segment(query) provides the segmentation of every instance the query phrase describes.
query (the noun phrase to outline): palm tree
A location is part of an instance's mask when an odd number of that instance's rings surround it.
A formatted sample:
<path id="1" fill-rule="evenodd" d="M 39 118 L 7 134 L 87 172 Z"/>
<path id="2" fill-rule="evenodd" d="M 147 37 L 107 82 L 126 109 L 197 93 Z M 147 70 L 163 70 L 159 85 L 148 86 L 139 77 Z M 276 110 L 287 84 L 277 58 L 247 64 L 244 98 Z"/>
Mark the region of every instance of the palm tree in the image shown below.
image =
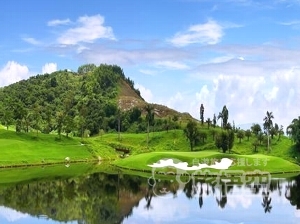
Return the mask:
<path id="1" fill-rule="evenodd" d="M 262 193 L 263 199 L 262 205 L 264 209 L 264 212 L 267 213 L 267 212 L 270 213 L 272 208 L 271 203 L 272 199 L 269 197 L 269 193 L 267 190 L 267 194 L 264 190 Z"/>
<path id="2" fill-rule="evenodd" d="M 268 139 L 268 151 L 270 151 L 270 146 L 269 148 L 270 143 L 270 139 L 269 136 L 271 127 L 272 129 L 273 124 L 272 120 L 274 117 L 272 112 L 267 111 L 265 118 L 263 119 L 264 123 L 263 126 L 264 124 L 264 129 L 266 130 Z"/>
<path id="3" fill-rule="evenodd" d="M 215 114 L 214 113 L 212 122 L 214 129 L 216 127 L 217 119 Z"/>
<path id="4" fill-rule="evenodd" d="M 147 104 L 145 108 L 147 115 L 146 113 L 147 129 L 147 146 L 148 148 L 149 140 L 149 136 L 150 128 L 150 124 L 151 126 L 154 120 L 154 114 L 153 110 L 154 110 L 153 106 L 149 104 Z"/>
<path id="5" fill-rule="evenodd" d="M 218 120 L 221 119 L 221 126 L 222 128 L 226 128 L 227 127 L 228 117 L 228 110 L 226 106 L 227 105 L 224 105 L 221 113 L 220 111 L 219 114 L 217 118 Z"/>
<path id="6" fill-rule="evenodd" d="M 228 110 L 226 106 L 227 105 L 224 105 L 222 111 L 223 118 L 222 116 L 223 122 L 223 126 L 226 127 L 227 126 L 228 120 L 229 115 Z"/>
<path id="7" fill-rule="evenodd" d="M 210 118 L 207 118 L 206 122 L 208 126 L 208 130 L 209 129 L 211 124 L 212 124 L 212 122 Z"/>

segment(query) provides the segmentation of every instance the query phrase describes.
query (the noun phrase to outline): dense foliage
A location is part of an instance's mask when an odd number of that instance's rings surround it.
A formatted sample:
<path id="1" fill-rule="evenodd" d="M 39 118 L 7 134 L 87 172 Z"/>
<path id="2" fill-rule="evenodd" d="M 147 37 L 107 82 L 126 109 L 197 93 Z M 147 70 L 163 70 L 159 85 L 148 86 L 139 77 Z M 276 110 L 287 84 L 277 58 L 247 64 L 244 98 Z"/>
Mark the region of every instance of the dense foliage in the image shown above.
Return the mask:
<path id="1" fill-rule="evenodd" d="M 113 131 L 118 131 L 143 132 L 147 130 L 147 120 L 141 116 L 143 108 L 135 108 L 125 111 L 120 109 L 118 105 L 118 96 L 123 82 L 127 83 L 141 99 L 139 90 L 134 89 L 134 82 L 125 76 L 121 68 L 115 65 L 107 65 L 103 64 L 98 67 L 92 64 L 88 64 L 78 67 L 78 73 L 65 70 L 55 72 L 51 74 L 39 75 L 32 77 L 27 80 L 23 80 L 6 87 L 0 89 L 0 122 L 7 127 L 14 125 L 17 132 L 27 132 L 34 130 L 38 134 L 39 132 L 48 133 L 55 131 L 59 136 L 63 133 L 79 136 L 84 136 L 95 135 L 102 131 L 106 132 Z M 171 128 L 175 128 L 177 123 L 167 120 L 156 119 L 156 130 L 163 130 L 167 126 Z"/>

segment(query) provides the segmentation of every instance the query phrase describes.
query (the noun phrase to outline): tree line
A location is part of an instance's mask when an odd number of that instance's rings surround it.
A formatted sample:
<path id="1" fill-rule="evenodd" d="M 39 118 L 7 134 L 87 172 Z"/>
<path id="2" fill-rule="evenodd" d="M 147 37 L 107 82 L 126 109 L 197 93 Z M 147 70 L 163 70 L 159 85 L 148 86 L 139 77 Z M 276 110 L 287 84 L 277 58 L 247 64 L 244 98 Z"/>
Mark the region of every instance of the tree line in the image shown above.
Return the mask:
<path id="1" fill-rule="evenodd" d="M 205 120 L 208 129 L 210 129 L 210 132 L 217 148 L 222 150 L 224 153 L 231 150 L 234 145 L 235 138 L 238 138 L 240 143 L 243 138 L 247 136 L 247 141 L 253 134 L 256 138 L 252 144 L 255 152 L 257 152 L 258 146 L 263 144 L 265 141 L 269 152 L 271 151 L 270 143 L 276 135 L 278 142 L 284 134 L 284 130 L 283 126 L 273 122 L 274 116 L 272 112 L 267 111 L 265 117 L 262 119 L 263 123 L 263 128 L 260 124 L 256 123 L 253 124 L 250 129 L 245 130 L 235 127 L 234 120 L 232 123 L 228 122 L 229 112 L 225 104 L 220 112 L 217 117 L 214 113 L 212 121 L 209 117 L 206 121 Z M 208 132 L 200 128 L 198 123 L 194 120 L 190 120 L 184 129 L 184 134 L 189 142 L 191 151 L 193 151 L 194 147 L 200 142 L 204 142 L 207 137 Z M 297 119 L 293 119 L 292 123 L 287 127 L 286 132 L 289 137 L 293 140 L 298 148 L 300 145 L 300 117 Z M 204 113 L 205 109 L 203 103 L 200 106 L 200 118 L 201 126 L 205 125 L 204 124 Z M 216 128 L 217 120 L 221 120 L 221 130 Z"/>

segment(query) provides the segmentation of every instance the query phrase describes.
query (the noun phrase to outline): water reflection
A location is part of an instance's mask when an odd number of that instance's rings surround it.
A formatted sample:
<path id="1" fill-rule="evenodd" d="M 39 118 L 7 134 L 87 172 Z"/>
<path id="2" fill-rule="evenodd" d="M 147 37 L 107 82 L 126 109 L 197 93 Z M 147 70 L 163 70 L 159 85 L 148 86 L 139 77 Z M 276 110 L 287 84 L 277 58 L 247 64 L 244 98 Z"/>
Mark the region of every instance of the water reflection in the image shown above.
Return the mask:
<path id="1" fill-rule="evenodd" d="M 224 179 L 218 184 L 211 178 L 192 178 L 182 179 L 180 183 L 175 177 L 145 178 L 123 174 L 120 172 L 115 174 L 95 173 L 86 176 L 63 179 L 63 178 L 48 181 L 44 180 L 38 180 L 15 184 L 10 186 L 0 186 L 0 223 L 40 223 L 46 219 L 53 222 L 76 223 L 162 223 L 177 222 L 197 223 L 201 222 L 208 223 L 215 221 L 221 221 L 229 223 L 298 223 L 300 216 L 299 210 L 300 206 L 300 176 L 288 179 L 272 179 L 269 183 L 251 182 L 244 184 L 233 184 L 231 179 Z"/>

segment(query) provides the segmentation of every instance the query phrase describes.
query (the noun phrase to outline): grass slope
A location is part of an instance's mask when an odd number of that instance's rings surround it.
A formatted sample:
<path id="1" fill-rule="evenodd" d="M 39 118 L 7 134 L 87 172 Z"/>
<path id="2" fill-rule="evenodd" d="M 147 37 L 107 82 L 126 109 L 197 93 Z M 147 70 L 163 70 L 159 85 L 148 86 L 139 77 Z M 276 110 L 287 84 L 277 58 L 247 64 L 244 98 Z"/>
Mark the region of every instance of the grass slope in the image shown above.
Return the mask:
<path id="1" fill-rule="evenodd" d="M 1 147 L 0 162 L 0 166 L 19 165 L 34 164 L 57 163 L 64 162 L 66 157 L 69 157 L 71 161 L 95 160 L 95 156 L 91 152 L 88 146 L 82 145 L 77 139 L 63 137 L 58 141 L 55 135 L 49 135 L 41 134 L 39 133 L 37 137 L 35 133 L 17 133 L 13 131 L 6 130 L 0 129 L 0 143 Z"/>
<path id="2" fill-rule="evenodd" d="M 148 166 L 162 159 L 173 159 L 188 163 L 189 166 L 191 166 L 196 162 L 212 164 L 216 161 L 218 161 L 222 158 L 228 158 L 233 159 L 234 163 L 228 170 L 235 171 L 252 171 L 256 170 L 269 172 L 271 173 L 294 172 L 300 172 L 300 167 L 297 165 L 281 158 L 259 154 L 251 155 L 247 155 L 225 154 L 217 152 L 211 151 L 203 151 L 201 152 L 159 152 L 145 153 L 126 158 L 126 159 L 115 161 L 114 164 L 119 167 L 128 169 L 141 170 L 150 172 L 152 168 Z M 167 167 L 155 170 L 174 171 L 174 168 Z M 208 169 L 212 171 L 217 171 L 212 169 Z"/>
<path id="3" fill-rule="evenodd" d="M 291 171 L 299 170 L 299 161 L 300 155 L 298 150 L 287 137 L 283 136 L 278 140 L 276 136 L 271 141 L 271 151 L 268 152 L 265 142 L 258 146 L 258 152 L 254 152 L 252 143 L 257 139 L 253 135 L 249 139 L 245 138 L 240 141 L 236 137 L 234 146 L 231 152 L 223 154 L 215 147 L 211 130 L 205 125 L 199 128 L 208 134 L 203 143 L 202 141 L 194 148 L 194 152 L 190 151 L 189 144 L 184 135 L 182 130 L 172 130 L 160 132 L 151 132 L 149 136 L 149 143 L 147 146 L 147 133 L 142 133 L 138 134 L 132 133 L 121 133 L 119 140 L 117 133 L 107 133 L 100 136 L 82 139 L 62 137 L 62 141 L 55 141 L 57 135 L 47 135 L 39 134 L 37 138 L 35 133 L 31 133 L 27 134 L 23 133 L 18 134 L 13 131 L 8 131 L 0 128 L 0 142 L 1 146 L 0 165 L 25 164 L 42 164 L 42 161 L 51 163 L 64 162 L 64 158 L 68 156 L 73 160 L 92 160 L 99 156 L 104 159 L 117 160 L 115 164 L 121 167 L 139 169 L 143 170 L 147 169 L 147 165 L 156 162 L 160 159 L 167 158 L 176 158 L 182 161 L 187 161 L 191 166 L 194 158 L 206 161 L 225 157 L 234 159 L 239 165 L 229 169 L 255 170 L 253 169 L 267 170 L 272 172 Z M 122 160 L 118 159 L 122 154 L 115 151 L 117 147 L 130 149 L 130 154 L 128 158 Z M 242 166 L 245 162 L 257 164 Z M 80 145 L 82 141 L 85 145 Z M 267 167 L 265 164 L 267 160 Z"/>

